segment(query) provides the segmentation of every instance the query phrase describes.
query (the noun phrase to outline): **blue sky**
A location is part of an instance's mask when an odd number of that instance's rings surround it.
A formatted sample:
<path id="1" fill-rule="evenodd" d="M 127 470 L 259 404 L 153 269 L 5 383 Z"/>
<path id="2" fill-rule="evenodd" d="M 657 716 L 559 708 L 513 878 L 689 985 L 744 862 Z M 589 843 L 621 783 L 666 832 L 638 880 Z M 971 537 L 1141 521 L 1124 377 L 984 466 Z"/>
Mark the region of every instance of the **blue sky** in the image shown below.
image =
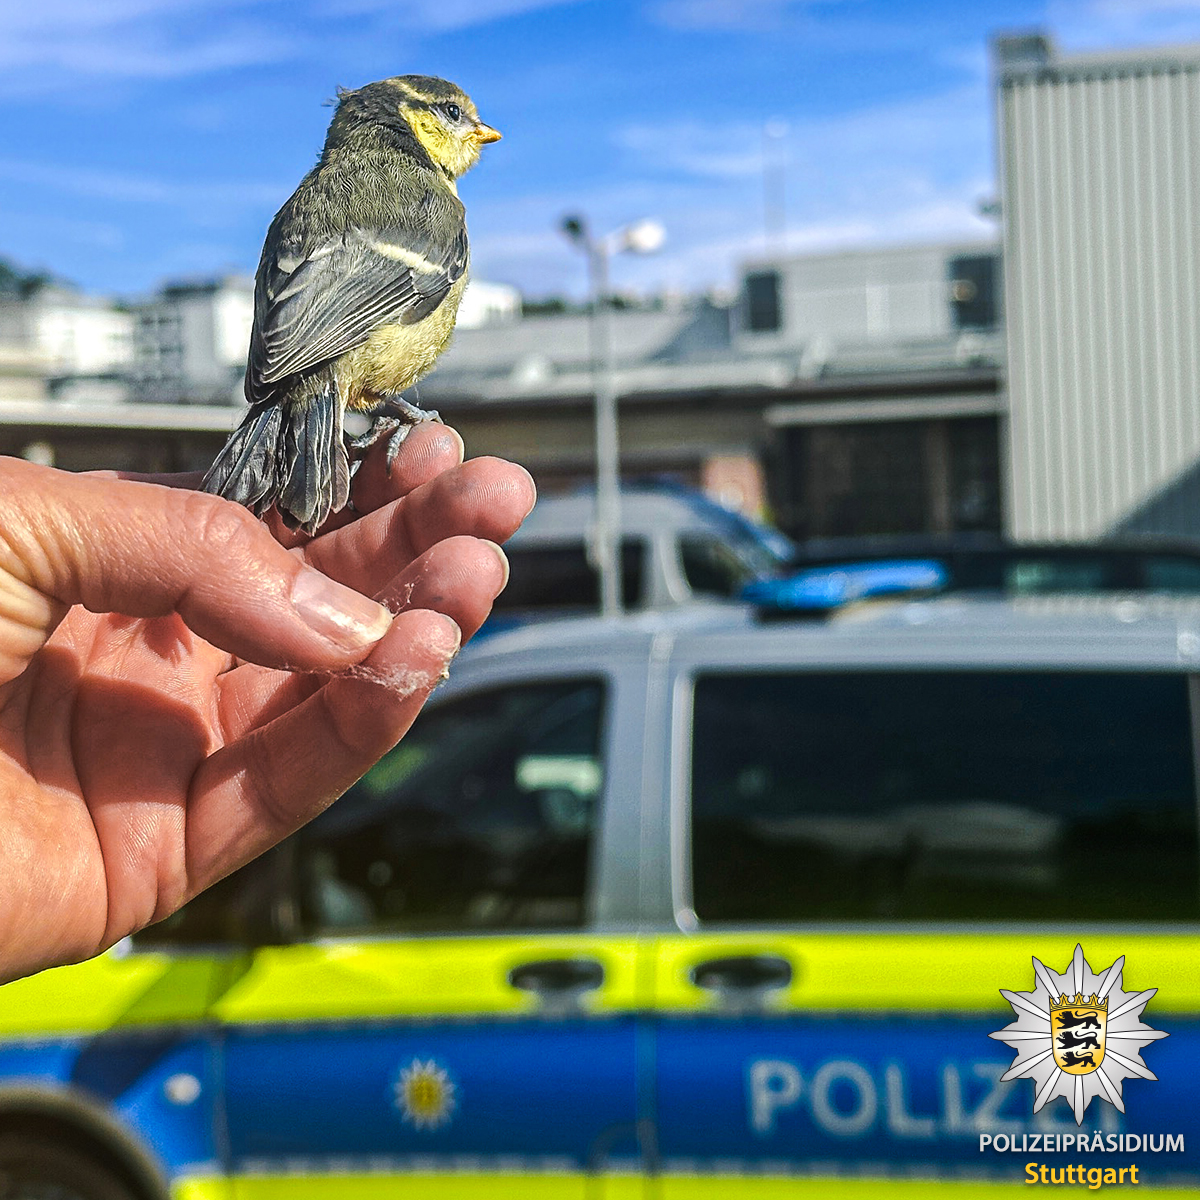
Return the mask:
<path id="1" fill-rule="evenodd" d="M 504 136 L 460 187 L 468 208 L 476 276 L 516 284 L 532 296 L 582 290 L 583 264 L 555 230 L 564 212 L 583 210 L 601 230 L 649 215 L 664 222 L 670 240 L 659 255 L 614 264 L 615 284 L 690 289 L 730 283 L 738 260 L 763 248 L 763 122 L 785 120 L 788 134 L 771 145 L 785 164 L 788 246 L 798 250 L 871 242 L 988 235 L 994 230 L 977 205 L 994 191 L 987 41 L 997 31 L 1043 27 L 1067 51 L 1200 41 L 1200 0 L 741 0 L 35 0 L 5 0 L 0 13 L 0 256 L 70 278 L 89 290 L 137 296 L 167 279 L 254 268 L 269 219 L 312 163 L 322 141 L 334 88 L 408 72 L 444 75 L 462 84 Z"/>

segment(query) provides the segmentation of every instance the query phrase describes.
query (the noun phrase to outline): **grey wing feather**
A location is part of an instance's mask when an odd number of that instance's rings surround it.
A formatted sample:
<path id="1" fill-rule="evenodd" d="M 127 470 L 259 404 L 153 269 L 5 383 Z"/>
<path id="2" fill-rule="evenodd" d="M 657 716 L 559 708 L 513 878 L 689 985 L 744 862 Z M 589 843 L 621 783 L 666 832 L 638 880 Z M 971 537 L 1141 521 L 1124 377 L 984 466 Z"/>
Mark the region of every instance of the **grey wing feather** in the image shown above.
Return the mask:
<path id="1" fill-rule="evenodd" d="M 260 517 L 275 499 L 277 467 L 276 450 L 283 424 L 283 411 L 278 405 L 254 406 L 229 439 L 205 476 L 202 485 L 203 490 L 218 494 L 242 504 Z"/>
<path id="2" fill-rule="evenodd" d="M 301 255 L 296 247 L 265 248 L 257 282 L 255 316 L 247 375 L 247 396 L 252 402 L 269 398 L 275 390 L 271 385 L 334 358 L 363 343 L 377 326 L 398 322 L 414 323 L 435 310 L 467 268 L 469 247 L 460 207 L 455 228 L 440 233 L 396 226 L 375 232 L 355 228 Z"/>

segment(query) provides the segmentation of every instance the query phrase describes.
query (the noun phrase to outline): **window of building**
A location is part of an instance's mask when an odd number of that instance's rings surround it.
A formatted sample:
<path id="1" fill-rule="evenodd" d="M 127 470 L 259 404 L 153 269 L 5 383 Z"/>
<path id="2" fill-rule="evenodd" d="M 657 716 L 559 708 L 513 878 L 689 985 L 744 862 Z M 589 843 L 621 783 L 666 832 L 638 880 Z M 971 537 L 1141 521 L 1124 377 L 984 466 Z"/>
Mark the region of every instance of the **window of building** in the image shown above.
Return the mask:
<path id="1" fill-rule="evenodd" d="M 792 427 L 782 435 L 777 502 L 778 521 L 787 533 L 799 539 L 920 533 L 999 532 L 1001 524 L 998 422 L 994 416 L 946 419 L 854 422 Z"/>
<path id="2" fill-rule="evenodd" d="M 997 302 L 999 257 L 993 254 L 958 256 L 948 263 L 951 309 L 954 327 L 958 329 L 992 329 L 998 322 Z"/>
<path id="3" fill-rule="evenodd" d="M 886 920 L 1168 921 L 1200 918 L 1197 817 L 1187 679 L 1179 675 L 1112 673 L 898 672 L 707 675 L 696 680 L 692 761 L 693 905 L 706 921 Z"/>
<path id="4" fill-rule="evenodd" d="M 890 421 L 807 427 L 796 431 L 801 443 L 797 479 L 800 489 L 804 534 L 808 537 L 903 533 L 924 530 L 929 522 L 931 480 L 925 464 L 922 422 Z"/>
<path id="5" fill-rule="evenodd" d="M 592 843 L 603 780 L 602 739 L 604 687 L 598 680 L 513 685 L 446 703 L 423 713 L 405 739 L 343 799 L 302 833 L 299 870 L 305 923 L 319 932 L 382 932 L 490 930 L 581 926 L 585 920 Z"/>
<path id="6" fill-rule="evenodd" d="M 764 271 L 747 274 L 745 281 L 746 328 L 751 331 L 773 331 L 781 328 L 780 278 L 777 271 Z"/>
<path id="7" fill-rule="evenodd" d="M 1001 528 L 999 422 L 994 416 L 949 419 L 943 422 L 949 461 L 946 467 L 947 513 L 950 529 L 956 532 L 998 532 Z"/>

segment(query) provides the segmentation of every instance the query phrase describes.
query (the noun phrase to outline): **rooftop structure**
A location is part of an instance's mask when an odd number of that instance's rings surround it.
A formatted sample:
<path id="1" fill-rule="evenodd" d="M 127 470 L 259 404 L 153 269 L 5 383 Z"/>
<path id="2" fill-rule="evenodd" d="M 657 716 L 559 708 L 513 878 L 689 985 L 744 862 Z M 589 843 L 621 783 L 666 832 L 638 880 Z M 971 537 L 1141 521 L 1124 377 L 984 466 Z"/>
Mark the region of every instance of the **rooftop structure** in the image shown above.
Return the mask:
<path id="1" fill-rule="evenodd" d="M 1003 348 L 997 325 L 998 251 L 991 243 L 885 248 L 754 261 L 745 268 L 740 296 L 732 305 L 708 297 L 683 304 L 611 311 L 610 324 L 621 415 L 622 471 L 628 475 L 662 473 L 744 497 L 748 515 L 762 510 L 767 500 L 785 528 L 799 536 L 999 528 L 998 385 Z M 511 325 L 460 330 L 434 373 L 420 385 L 421 403 L 440 409 L 462 429 L 473 453 L 509 454 L 530 467 L 542 488 L 586 480 L 593 466 L 590 414 L 595 385 L 589 316 L 578 312 L 526 319 Z M 772 280 L 769 320 L 760 309 L 766 277 Z M 898 467 L 878 470 L 879 457 L 895 456 Z"/>

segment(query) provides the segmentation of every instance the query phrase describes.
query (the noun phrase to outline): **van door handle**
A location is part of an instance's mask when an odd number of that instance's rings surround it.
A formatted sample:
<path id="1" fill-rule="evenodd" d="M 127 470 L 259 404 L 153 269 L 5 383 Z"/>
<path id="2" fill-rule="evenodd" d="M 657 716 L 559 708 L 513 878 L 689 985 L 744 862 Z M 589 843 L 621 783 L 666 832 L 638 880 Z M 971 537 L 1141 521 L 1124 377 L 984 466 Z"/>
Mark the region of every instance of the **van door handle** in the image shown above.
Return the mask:
<path id="1" fill-rule="evenodd" d="M 509 984 L 521 990 L 536 993 L 544 998 L 576 996 L 583 992 L 598 988 L 603 984 L 605 975 L 603 965 L 594 959 L 584 958 L 552 958 L 524 963 L 511 969 L 508 974 Z"/>
<path id="2" fill-rule="evenodd" d="M 690 972 L 691 982 L 698 987 L 722 993 L 744 993 L 759 992 L 786 987 L 793 979 L 793 965 L 786 959 L 777 955 L 761 954 L 732 956 L 710 959 L 696 965 Z"/>

